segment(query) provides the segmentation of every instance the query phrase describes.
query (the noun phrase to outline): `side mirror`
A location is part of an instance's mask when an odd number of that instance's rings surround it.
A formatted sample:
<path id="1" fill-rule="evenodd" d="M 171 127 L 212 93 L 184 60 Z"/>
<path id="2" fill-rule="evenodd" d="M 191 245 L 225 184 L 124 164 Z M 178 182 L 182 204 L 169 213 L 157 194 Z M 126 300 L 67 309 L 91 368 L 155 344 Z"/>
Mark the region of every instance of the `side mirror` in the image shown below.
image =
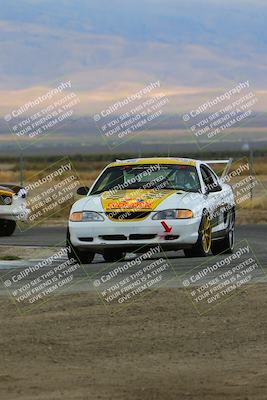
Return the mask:
<path id="1" fill-rule="evenodd" d="M 88 188 L 90 187 L 84 186 L 81 187 L 77 189 L 77 194 L 80 195 L 87 195 L 90 189 Z"/>
<path id="2" fill-rule="evenodd" d="M 213 184 L 212 186 L 207 188 L 206 192 L 207 194 L 217 192 L 222 191 L 222 188 L 219 184 L 215 186 Z"/>

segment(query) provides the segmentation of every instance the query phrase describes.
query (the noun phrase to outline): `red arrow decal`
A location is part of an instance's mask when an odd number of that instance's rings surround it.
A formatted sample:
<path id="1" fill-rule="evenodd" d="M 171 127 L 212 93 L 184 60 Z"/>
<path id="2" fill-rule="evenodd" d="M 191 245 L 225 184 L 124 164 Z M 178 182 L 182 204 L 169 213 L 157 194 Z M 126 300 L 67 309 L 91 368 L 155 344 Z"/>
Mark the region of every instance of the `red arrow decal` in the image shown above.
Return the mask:
<path id="1" fill-rule="evenodd" d="M 165 232 L 170 233 L 172 229 L 172 227 L 169 227 L 167 223 L 164 221 L 161 222 L 161 223 L 163 227 L 165 230 Z"/>

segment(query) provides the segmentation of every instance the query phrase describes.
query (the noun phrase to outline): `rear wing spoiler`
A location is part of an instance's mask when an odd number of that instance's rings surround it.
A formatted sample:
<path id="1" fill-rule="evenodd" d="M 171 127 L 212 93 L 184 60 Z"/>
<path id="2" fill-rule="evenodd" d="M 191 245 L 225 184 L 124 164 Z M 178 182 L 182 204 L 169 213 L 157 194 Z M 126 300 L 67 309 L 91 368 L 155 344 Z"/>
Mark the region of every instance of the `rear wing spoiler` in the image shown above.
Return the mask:
<path id="1" fill-rule="evenodd" d="M 226 164 L 225 168 L 222 171 L 221 176 L 220 174 L 220 179 L 224 180 L 224 179 L 229 172 L 233 161 L 233 158 L 231 158 L 227 160 L 213 160 L 203 161 L 207 164 Z"/>

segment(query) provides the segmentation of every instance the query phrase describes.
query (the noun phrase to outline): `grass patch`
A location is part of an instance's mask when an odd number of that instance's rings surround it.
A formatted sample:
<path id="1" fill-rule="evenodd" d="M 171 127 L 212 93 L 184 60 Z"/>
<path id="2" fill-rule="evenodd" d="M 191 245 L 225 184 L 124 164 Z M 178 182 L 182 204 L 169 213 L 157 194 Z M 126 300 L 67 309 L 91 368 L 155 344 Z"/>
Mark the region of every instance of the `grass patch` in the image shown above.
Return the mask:
<path id="1" fill-rule="evenodd" d="M 0 255 L 0 260 L 8 261 L 21 260 L 21 258 L 17 256 L 11 255 Z"/>

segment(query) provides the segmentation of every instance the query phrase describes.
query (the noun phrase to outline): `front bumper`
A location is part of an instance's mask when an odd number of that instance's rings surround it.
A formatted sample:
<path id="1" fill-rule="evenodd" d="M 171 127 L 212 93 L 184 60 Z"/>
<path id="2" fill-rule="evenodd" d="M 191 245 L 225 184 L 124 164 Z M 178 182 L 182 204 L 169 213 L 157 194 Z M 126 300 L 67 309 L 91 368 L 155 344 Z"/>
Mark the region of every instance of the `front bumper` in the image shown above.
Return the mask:
<path id="1" fill-rule="evenodd" d="M 198 240 L 198 232 L 201 218 L 191 218 L 193 219 L 167 220 L 166 222 L 172 229 L 170 233 L 165 231 L 160 221 L 151 219 L 142 221 L 122 222 L 118 222 L 107 220 L 100 222 L 69 222 L 70 239 L 72 244 L 79 249 L 88 249 L 100 252 L 109 248 L 119 248 L 125 251 L 135 251 L 145 246 L 153 247 L 160 244 L 163 249 L 182 249 L 192 246 Z"/>
<path id="2" fill-rule="evenodd" d="M 15 221 L 27 222 L 30 212 L 31 211 L 27 208 L 23 206 L 17 206 L 9 205 L 11 206 L 1 205 L 0 208 L 0 219 L 14 220 Z"/>

